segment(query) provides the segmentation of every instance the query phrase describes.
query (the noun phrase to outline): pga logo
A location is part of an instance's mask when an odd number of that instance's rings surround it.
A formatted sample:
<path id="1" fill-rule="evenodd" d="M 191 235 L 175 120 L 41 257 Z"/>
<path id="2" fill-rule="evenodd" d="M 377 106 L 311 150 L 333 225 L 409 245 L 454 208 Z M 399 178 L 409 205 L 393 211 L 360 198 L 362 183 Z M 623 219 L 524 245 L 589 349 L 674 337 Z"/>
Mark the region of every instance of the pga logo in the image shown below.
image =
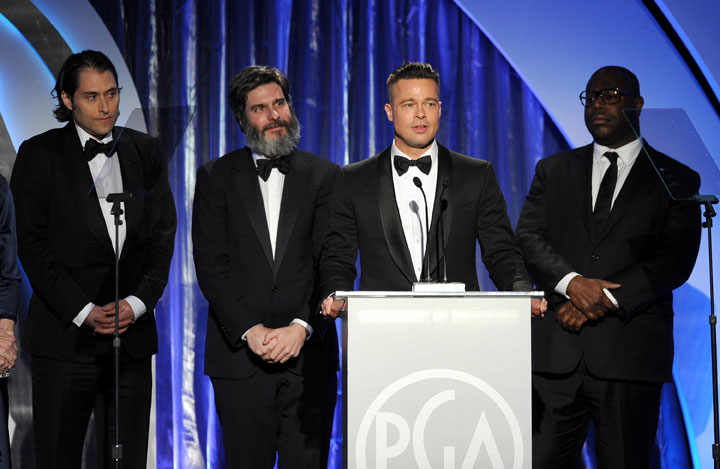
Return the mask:
<path id="1" fill-rule="evenodd" d="M 378 469 L 416 467 L 421 469 L 522 468 L 524 456 L 522 433 L 517 418 L 504 398 L 491 386 L 484 381 L 468 373 L 449 369 L 429 369 L 407 375 L 395 381 L 377 395 L 368 408 L 360 422 L 355 445 L 355 465 L 359 469 L 372 468 Z"/>

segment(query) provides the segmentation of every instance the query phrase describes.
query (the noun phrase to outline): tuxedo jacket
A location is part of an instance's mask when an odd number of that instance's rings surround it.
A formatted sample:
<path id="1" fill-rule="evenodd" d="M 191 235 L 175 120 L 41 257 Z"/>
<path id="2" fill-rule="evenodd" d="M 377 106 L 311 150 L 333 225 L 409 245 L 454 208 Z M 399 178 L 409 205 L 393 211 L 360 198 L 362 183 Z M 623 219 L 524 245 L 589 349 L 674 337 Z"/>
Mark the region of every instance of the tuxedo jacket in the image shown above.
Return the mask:
<path id="1" fill-rule="evenodd" d="M 317 312 L 318 301 L 316 273 L 322 240 L 326 230 L 329 198 L 338 169 L 334 164 L 317 156 L 296 149 L 290 156 L 290 168 L 284 180 L 274 257 L 257 173 L 250 149 L 246 147 L 204 164 L 197 171 L 192 228 L 194 257 L 198 283 L 209 304 L 205 357 L 205 373 L 212 377 L 239 379 L 249 377 L 263 367 L 276 371 L 279 365 L 268 365 L 252 352 L 241 336 L 258 323 L 270 328 L 286 327 L 296 318 L 306 321 L 316 330 L 304 345 L 299 357 L 290 360 L 286 367 L 297 374 L 317 374 L 338 368 L 337 336 Z"/>
<path id="2" fill-rule="evenodd" d="M 606 225 L 598 232 L 594 232 L 591 201 L 592 144 L 542 159 L 537 165 L 534 178 L 517 226 L 517 237 L 533 279 L 549 295 L 550 307 L 544 318 L 532 320 L 532 364 L 535 372 L 562 373 L 572 371 L 583 356 L 590 373 L 600 378 L 660 382 L 670 380 L 673 355 L 673 324 L 672 291 L 687 280 L 693 268 L 699 246 L 701 228 L 698 204 L 673 200 L 643 150 L 637 158 L 614 203 Z M 621 284 L 621 288 L 610 290 L 622 309 L 599 320 L 586 323 L 580 333 L 567 332 L 557 324 L 555 308 L 566 299 L 553 292 L 555 285 L 567 274 L 574 271 L 588 278 L 600 278 Z M 682 174 L 690 193 L 698 193 L 699 175 L 669 157 L 651 149 L 650 155 L 656 166 L 666 168 L 672 173 Z"/>
<path id="3" fill-rule="evenodd" d="M 438 177 L 427 250 L 421 278 L 425 278 L 425 266 L 429 264 L 431 279 L 441 279 L 443 272 L 441 258 L 445 253 L 448 281 L 464 282 L 468 291 L 479 290 L 476 268 L 476 240 L 480 243 L 482 258 L 493 282 L 499 290 L 531 290 L 532 286 L 511 228 L 504 199 L 490 163 L 454 152 L 438 144 Z M 417 280 L 403 231 L 392 179 L 393 168 L 390 147 L 366 160 L 342 168 L 342 176 L 337 179 L 332 198 L 329 232 L 324 243 L 321 270 L 322 293 L 326 295 L 339 290 L 350 291 L 354 289 L 355 265 L 359 249 L 360 263 L 360 290 L 381 291 L 408 291 Z"/>
<path id="4" fill-rule="evenodd" d="M 19 256 L 33 290 L 23 336 L 23 346 L 34 355 L 76 362 L 91 362 L 111 346 L 112 335 L 97 335 L 87 326 L 78 327 L 72 321 L 89 302 L 102 305 L 115 301 L 115 254 L 75 125 L 71 122 L 62 128 L 50 130 L 21 143 L 12 174 L 11 186 L 16 206 Z M 114 132 L 124 190 L 133 192 L 133 197 L 125 203 L 126 237 L 119 262 L 119 298 L 134 295 L 143 301 L 148 310 L 121 335 L 124 348 L 132 358 L 147 358 L 158 351 L 154 309 L 166 286 L 173 249 L 176 220 L 174 203 L 156 139 L 131 129 L 114 128 Z"/>

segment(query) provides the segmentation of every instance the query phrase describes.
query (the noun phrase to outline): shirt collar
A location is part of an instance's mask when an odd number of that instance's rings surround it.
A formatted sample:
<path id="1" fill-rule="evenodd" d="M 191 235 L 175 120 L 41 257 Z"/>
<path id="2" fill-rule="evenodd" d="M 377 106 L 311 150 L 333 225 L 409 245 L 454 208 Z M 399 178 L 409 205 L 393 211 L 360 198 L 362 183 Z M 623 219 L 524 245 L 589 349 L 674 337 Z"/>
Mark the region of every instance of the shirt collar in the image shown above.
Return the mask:
<path id="1" fill-rule="evenodd" d="M 74 123 L 76 129 L 80 140 L 81 145 L 84 149 L 86 142 L 91 138 L 98 140 L 91 135 L 78 125 Z M 112 141 L 113 139 L 111 130 L 99 143 L 107 143 Z"/>
<path id="2" fill-rule="evenodd" d="M 424 152 L 421 156 L 430 155 L 433 166 L 437 166 L 438 154 L 438 148 L 437 141 L 434 139 L 432 144 L 429 149 Z M 400 150 L 398 148 L 394 138 L 391 148 L 391 156 L 399 155 L 406 158 L 411 159 L 411 158 Z"/>
<path id="3" fill-rule="evenodd" d="M 613 149 L 603 145 L 601 145 L 596 142 L 593 143 L 593 163 L 597 163 L 603 156 L 607 152 L 614 152 L 618 154 L 619 158 L 624 165 L 632 165 L 638 156 L 642 148 L 642 140 L 639 138 L 628 143 L 616 149 Z"/>
<path id="4" fill-rule="evenodd" d="M 257 164 L 258 160 L 267 159 L 271 159 L 267 157 L 258 153 L 253 150 L 251 150 L 252 157 L 256 167 L 257 167 Z"/>
<path id="5" fill-rule="evenodd" d="M 255 166 L 257 167 L 257 164 L 258 160 L 263 159 L 267 159 L 267 157 L 263 155 L 261 155 L 252 150 L 251 152 Z"/>

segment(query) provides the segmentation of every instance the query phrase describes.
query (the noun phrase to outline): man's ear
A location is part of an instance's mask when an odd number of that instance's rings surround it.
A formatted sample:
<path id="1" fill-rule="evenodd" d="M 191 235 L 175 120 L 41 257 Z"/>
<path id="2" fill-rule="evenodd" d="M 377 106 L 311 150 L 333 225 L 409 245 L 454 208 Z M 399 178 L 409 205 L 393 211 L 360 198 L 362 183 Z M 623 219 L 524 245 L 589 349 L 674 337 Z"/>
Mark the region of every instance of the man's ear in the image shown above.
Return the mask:
<path id="1" fill-rule="evenodd" d="M 387 115 L 388 120 L 391 122 L 393 121 L 393 111 L 392 106 L 388 103 L 386 103 L 384 107 L 385 111 Z"/>
<path id="2" fill-rule="evenodd" d="M 636 96 L 633 102 L 634 108 L 638 110 L 638 115 L 644 104 L 644 100 L 642 96 Z"/>
<path id="3" fill-rule="evenodd" d="M 73 110 L 72 101 L 69 95 L 64 91 L 62 91 L 61 94 L 61 98 L 66 108 L 71 111 Z"/>

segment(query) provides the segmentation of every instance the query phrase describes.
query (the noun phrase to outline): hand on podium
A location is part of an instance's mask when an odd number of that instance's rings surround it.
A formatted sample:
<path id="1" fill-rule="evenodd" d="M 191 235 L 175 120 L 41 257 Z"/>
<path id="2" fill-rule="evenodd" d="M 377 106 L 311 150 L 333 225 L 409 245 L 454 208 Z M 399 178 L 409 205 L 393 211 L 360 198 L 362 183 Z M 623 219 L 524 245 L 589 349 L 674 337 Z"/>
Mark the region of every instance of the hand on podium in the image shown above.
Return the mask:
<path id="1" fill-rule="evenodd" d="M 531 298 L 531 313 L 532 317 L 537 317 L 541 318 L 544 317 L 544 314 L 547 309 L 548 305 L 547 301 L 544 297 L 540 299 L 536 298 Z"/>
<path id="2" fill-rule="evenodd" d="M 345 300 L 343 299 L 339 300 L 334 298 L 334 294 L 326 298 L 322 303 L 322 312 L 323 316 L 327 319 L 336 319 L 340 315 L 345 312 Z"/>

